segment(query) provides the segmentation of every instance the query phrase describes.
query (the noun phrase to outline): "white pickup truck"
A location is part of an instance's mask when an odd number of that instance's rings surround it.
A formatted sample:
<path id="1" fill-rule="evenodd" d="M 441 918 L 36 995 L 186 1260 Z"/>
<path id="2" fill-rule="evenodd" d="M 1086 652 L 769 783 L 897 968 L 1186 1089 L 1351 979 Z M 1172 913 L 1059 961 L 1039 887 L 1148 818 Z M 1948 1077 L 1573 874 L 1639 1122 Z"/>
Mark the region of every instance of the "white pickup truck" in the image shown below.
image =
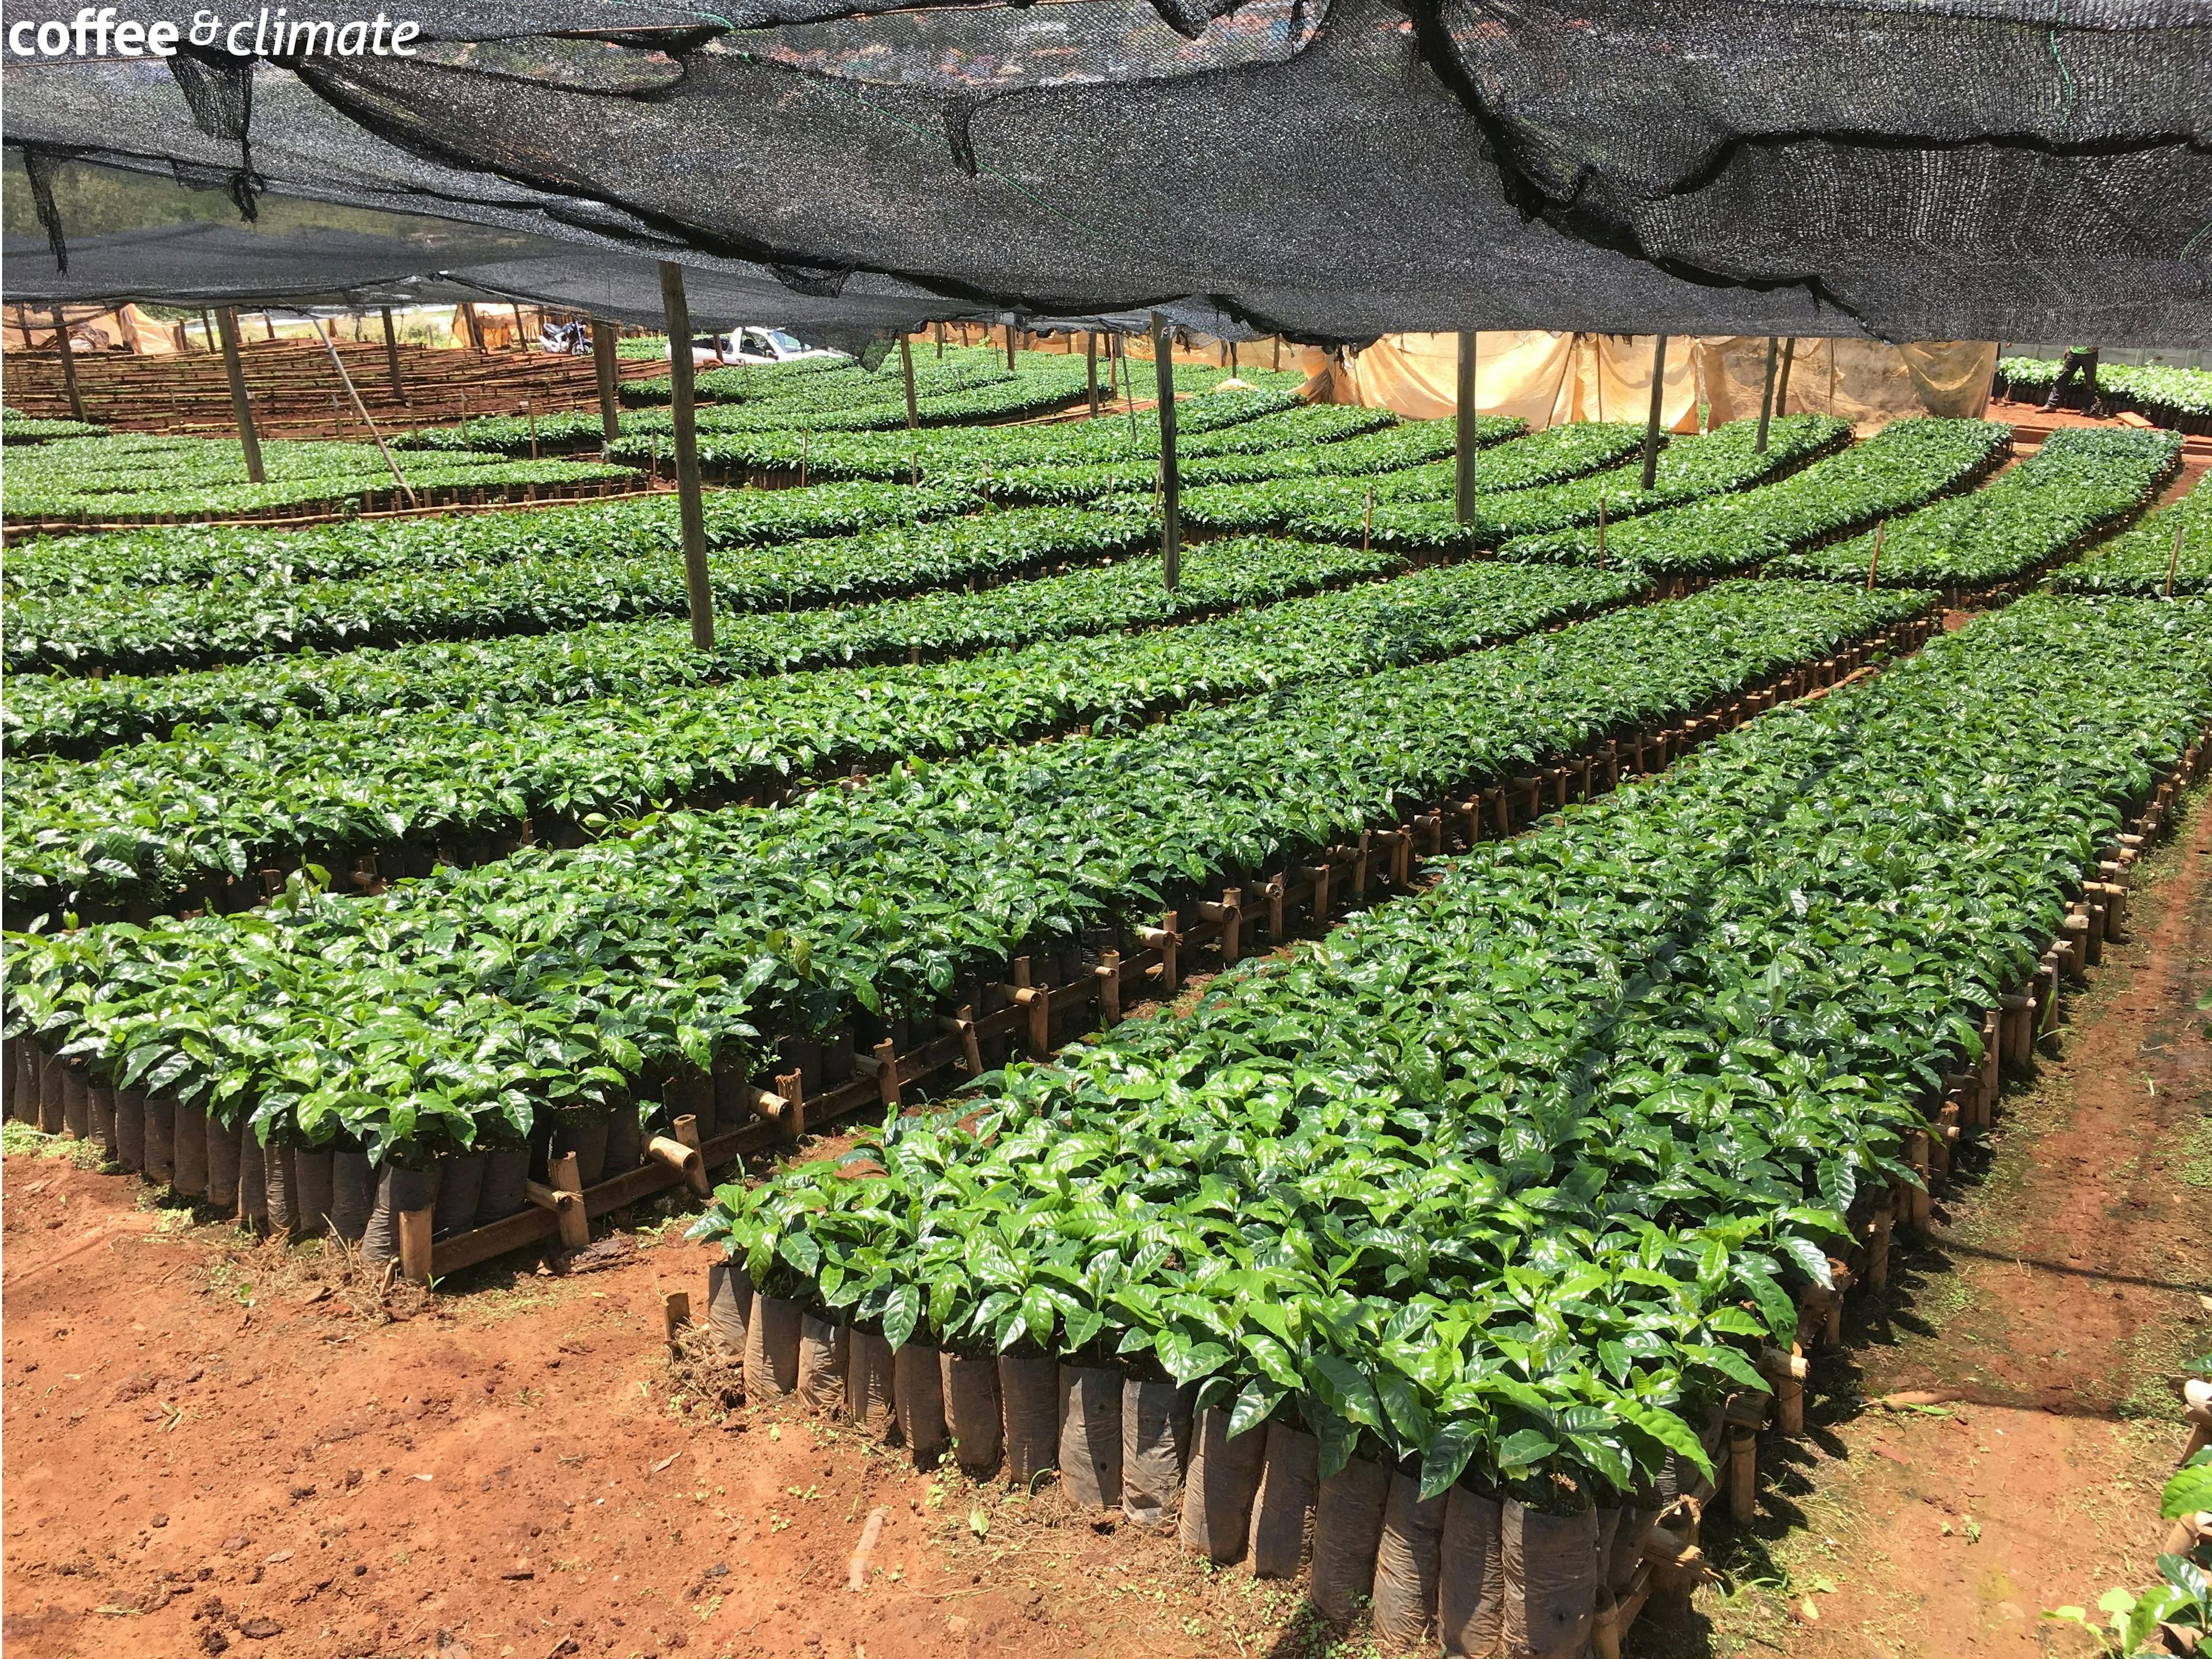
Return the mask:
<path id="1" fill-rule="evenodd" d="M 747 366 L 765 365 L 811 358 L 836 357 L 844 355 L 819 348 L 810 348 L 786 331 L 765 327 L 740 327 L 718 337 L 710 335 L 694 337 L 692 344 L 695 366 L 702 368 L 728 365 Z"/>

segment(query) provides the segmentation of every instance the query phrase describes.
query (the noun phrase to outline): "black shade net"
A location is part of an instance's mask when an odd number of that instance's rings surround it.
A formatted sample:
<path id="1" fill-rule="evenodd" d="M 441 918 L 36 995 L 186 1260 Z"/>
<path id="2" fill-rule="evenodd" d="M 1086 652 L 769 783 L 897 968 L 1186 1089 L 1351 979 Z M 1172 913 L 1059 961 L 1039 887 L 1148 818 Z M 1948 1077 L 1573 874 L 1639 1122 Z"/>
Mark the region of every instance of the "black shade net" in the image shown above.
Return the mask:
<path id="1" fill-rule="evenodd" d="M 779 321 L 812 333 L 864 334 L 937 319 L 1128 326 L 1152 307 L 1201 332 L 1357 342 L 1395 329 L 1497 328 L 2177 343 L 2212 334 L 2212 0 L 1039 0 L 1026 5 L 881 6 L 837 0 L 733 0 L 726 12 L 628 1 L 536 0 L 401 12 L 422 25 L 416 55 L 96 60 L 6 58 L 7 287 L 11 300 L 525 296 L 647 321 L 659 312 L 653 261 L 680 258 L 701 322 Z M 8 21 L 73 19 L 76 7 L 44 0 L 9 9 Z"/>

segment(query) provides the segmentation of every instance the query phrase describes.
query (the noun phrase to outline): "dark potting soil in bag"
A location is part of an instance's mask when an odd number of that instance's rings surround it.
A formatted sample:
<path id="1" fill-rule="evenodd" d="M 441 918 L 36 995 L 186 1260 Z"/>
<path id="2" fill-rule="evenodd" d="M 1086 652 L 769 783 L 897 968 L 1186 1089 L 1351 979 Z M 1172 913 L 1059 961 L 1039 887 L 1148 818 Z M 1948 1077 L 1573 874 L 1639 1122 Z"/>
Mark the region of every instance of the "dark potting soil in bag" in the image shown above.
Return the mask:
<path id="1" fill-rule="evenodd" d="M 1121 1508 L 1126 1517 L 1138 1526 L 1156 1529 L 1176 1522 L 1183 1503 L 1183 1466 L 1190 1453 L 1192 1405 L 1195 1387 L 1132 1377 L 1124 1379 L 1121 1397 Z"/>
<path id="2" fill-rule="evenodd" d="M 810 1312 L 801 1316 L 796 1389 L 802 1401 L 812 1409 L 834 1414 L 842 1411 L 844 1377 L 849 1355 L 849 1328 Z"/>
<path id="3" fill-rule="evenodd" d="M 795 1389 L 798 1379 L 799 1331 L 802 1312 L 799 1304 L 784 1298 L 763 1297 L 756 1291 L 749 1319 L 744 1366 L 747 1400 L 757 1402 L 786 1395 Z"/>
<path id="4" fill-rule="evenodd" d="M 1503 1553 L 1505 1588 L 1504 1629 L 1506 1652 L 1534 1659 L 1590 1659 L 1597 1591 L 1596 1545 L 1597 1518 L 1594 1510 L 1568 1516 L 1547 1515 L 1508 1499 L 1503 1506 Z"/>
<path id="5" fill-rule="evenodd" d="M 708 1073 L 687 1062 L 680 1064 L 664 1091 L 664 1101 L 672 1132 L 677 1118 L 685 1115 L 693 1116 L 697 1136 L 702 1145 L 717 1133 L 716 1085 Z"/>
<path id="6" fill-rule="evenodd" d="M 44 1133 L 62 1134 L 67 1130 L 64 1097 L 64 1079 L 68 1067 L 59 1058 L 48 1054 L 40 1054 L 38 1067 L 39 1127 Z"/>
<path id="7" fill-rule="evenodd" d="M 896 1440 L 898 1431 L 896 1412 L 895 1364 L 892 1352 L 882 1334 L 855 1328 L 848 1340 L 846 1381 L 846 1415 L 848 1420 L 888 1440 Z"/>
<path id="8" fill-rule="evenodd" d="M 1608 1554 L 1607 1574 L 1607 1587 L 1616 1598 L 1626 1595 L 1631 1589 L 1636 1570 L 1662 1510 L 1656 1505 L 1641 1503 L 1621 1510 Z"/>
<path id="9" fill-rule="evenodd" d="M 1221 1565 L 1241 1558 L 1248 1540 L 1251 1510 L 1265 1454 L 1266 1435 L 1258 1426 L 1232 1437 L 1228 1413 L 1211 1408 L 1199 1413 L 1194 1426 L 1188 1474 L 1181 1506 L 1179 1536 L 1182 1548 Z"/>
<path id="10" fill-rule="evenodd" d="M 171 1185 L 178 1193 L 198 1200 L 206 1193 L 207 1157 L 206 1116 L 203 1106 L 179 1103 L 175 1108 L 173 1139 L 173 1170 Z"/>
<path id="11" fill-rule="evenodd" d="M 1082 1508 L 1118 1508 L 1121 1496 L 1121 1373 L 1114 1370 L 1062 1365 L 1060 1370 L 1060 1407 L 1058 1462 L 1071 1500 Z"/>
<path id="12" fill-rule="evenodd" d="M 1407 1650 L 1428 1644 L 1437 1624 L 1441 1540 L 1446 1517 L 1447 1493 L 1423 1500 L 1419 1495 L 1419 1476 L 1393 1471 L 1378 1546 L 1372 1595 L 1375 1632 L 1379 1643 L 1387 1650 Z"/>
<path id="13" fill-rule="evenodd" d="M 235 1210 L 243 1130 L 240 1124 L 224 1125 L 210 1115 L 207 1121 L 208 1203 L 220 1211 L 228 1212 Z"/>
<path id="14" fill-rule="evenodd" d="M 254 1135 L 249 1133 L 240 1138 L 237 1206 L 240 1220 L 258 1230 L 266 1225 L 267 1213 L 265 1170 L 266 1150 Z"/>
<path id="15" fill-rule="evenodd" d="M 447 1236 L 471 1230 L 480 1200 L 487 1155 L 480 1151 L 448 1152 L 441 1158 L 440 1184 L 434 1210 L 433 1235 Z"/>
<path id="16" fill-rule="evenodd" d="M 116 1091 L 117 1160 L 125 1171 L 137 1172 L 144 1169 L 145 1097 L 142 1091 L 126 1088 Z"/>
<path id="17" fill-rule="evenodd" d="M 106 1085 L 95 1083 L 88 1085 L 87 1093 L 93 1138 L 107 1160 L 115 1161 L 117 1149 L 115 1091 Z"/>
<path id="18" fill-rule="evenodd" d="M 1304 1565 L 1311 1541 L 1314 1508 L 1317 1493 L 1319 1444 L 1316 1437 L 1272 1419 L 1266 1428 L 1266 1449 L 1248 1537 L 1248 1564 L 1255 1578 L 1285 1579 L 1295 1577 Z"/>
<path id="19" fill-rule="evenodd" d="M 1338 1628 L 1349 1628 L 1357 1607 L 1370 1593 L 1392 1471 L 1382 1466 L 1356 1457 L 1337 1474 L 1321 1480 L 1316 1498 L 1310 1597 L 1317 1611 Z"/>
<path id="20" fill-rule="evenodd" d="M 938 1350 L 910 1342 L 893 1353 L 895 1417 L 902 1439 L 918 1468 L 933 1468 L 941 1460 L 947 1437 L 944 1408 L 940 1356 Z"/>
<path id="21" fill-rule="evenodd" d="M 605 1169 L 611 1114 L 605 1109 L 581 1109 L 565 1115 L 555 1127 L 550 1150 L 554 1158 L 574 1153 L 580 1185 L 586 1189 L 601 1180 Z"/>
<path id="22" fill-rule="evenodd" d="M 174 1137 L 176 1103 L 173 1097 L 149 1095 L 145 1097 L 144 1119 L 145 1174 L 149 1180 L 161 1185 L 173 1184 L 174 1171 Z"/>
<path id="23" fill-rule="evenodd" d="M 752 1297 L 750 1280 L 744 1267 L 726 1258 L 709 1264 L 708 1277 L 708 1326 L 720 1352 L 737 1358 L 742 1365 Z"/>
<path id="24" fill-rule="evenodd" d="M 1456 1485 L 1448 1492 L 1445 1522 L 1440 1545 L 1440 1617 L 1445 1659 L 1496 1659 L 1503 1653 L 1505 1585 L 1502 1542 L 1502 1500 Z"/>
<path id="25" fill-rule="evenodd" d="M 272 1231 L 299 1236 L 299 1224 L 293 1194 L 295 1180 L 293 1147 L 271 1142 L 264 1150 L 264 1182 L 268 1219 Z"/>
<path id="26" fill-rule="evenodd" d="M 435 1166 L 425 1169 L 409 1169 L 387 1162 L 380 1167 L 376 1199 L 363 1239 L 363 1254 L 368 1261 L 380 1262 L 398 1258 L 399 1251 L 399 1218 L 402 1214 L 434 1207 L 439 1173 Z"/>
<path id="27" fill-rule="evenodd" d="M 1028 1486 L 1040 1473 L 1056 1468 L 1059 1442 L 1059 1364 L 1050 1356 L 1009 1352 L 1001 1354 L 998 1360 L 1005 1437 L 1006 1474 L 1011 1483 Z"/>
<path id="28" fill-rule="evenodd" d="M 365 1152 L 337 1147 L 331 1153 L 332 1182 L 329 1225 L 337 1237 L 349 1243 L 360 1243 L 364 1240 L 374 1203 L 377 1176 Z"/>
<path id="29" fill-rule="evenodd" d="M 529 1148 L 499 1146 L 487 1150 L 474 1224 L 483 1225 L 520 1212 L 526 1206 L 530 1155 Z"/>
<path id="30" fill-rule="evenodd" d="M 941 1382 L 945 1417 L 958 1467 L 972 1478 L 981 1479 L 999 1466 L 1003 1449 L 1003 1425 L 996 1357 L 973 1358 L 947 1352 L 943 1355 Z"/>
<path id="31" fill-rule="evenodd" d="M 69 1135 L 80 1139 L 89 1139 L 92 1134 L 86 1076 L 76 1066 L 65 1064 L 62 1076 L 62 1094 L 64 1130 Z"/>
<path id="32" fill-rule="evenodd" d="M 611 1108 L 601 1179 L 610 1178 L 638 1168 L 643 1159 L 645 1144 L 638 1104 L 624 1097 Z"/>
<path id="33" fill-rule="evenodd" d="M 292 1149 L 289 1163 L 294 1232 L 301 1237 L 318 1237 L 330 1231 L 335 1198 L 335 1154 L 330 1147 L 311 1148 L 301 1146 Z"/>

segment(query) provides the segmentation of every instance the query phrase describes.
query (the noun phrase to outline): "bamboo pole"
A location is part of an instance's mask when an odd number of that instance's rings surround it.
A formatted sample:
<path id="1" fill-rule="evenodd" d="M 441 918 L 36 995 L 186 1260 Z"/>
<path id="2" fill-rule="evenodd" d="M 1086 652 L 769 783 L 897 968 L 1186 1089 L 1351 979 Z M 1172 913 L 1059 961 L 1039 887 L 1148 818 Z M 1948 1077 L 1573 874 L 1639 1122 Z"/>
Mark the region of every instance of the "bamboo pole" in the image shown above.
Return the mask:
<path id="1" fill-rule="evenodd" d="M 242 367 L 236 311 L 226 307 L 218 314 L 221 341 L 229 391 L 249 480 L 257 484 L 264 482 L 264 470 Z"/>
<path id="2" fill-rule="evenodd" d="M 1089 412 L 1095 419 L 1100 413 L 1100 397 L 1097 377 L 1097 335 L 1096 331 L 1086 331 L 1086 372 Z"/>
<path id="3" fill-rule="evenodd" d="M 325 346 L 342 383 L 356 411 L 363 421 L 410 507 L 419 505 L 418 499 L 368 413 L 320 319 L 310 319 L 317 334 Z"/>
<path id="4" fill-rule="evenodd" d="M 617 325 L 608 320 L 593 317 L 590 324 L 592 355 L 602 422 L 604 447 L 611 447 L 619 438 L 618 374 Z"/>
<path id="5" fill-rule="evenodd" d="M 59 353 L 64 388 L 72 418 L 79 422 L 85 421 L 84 406 L 74 363 L 74 354 L 63 309 L 58 304 L 50 309 L 55 331 L 57 348 Z"/>
<path id="6" fill-rule="evenodd" d="M 1165 586 L 1171 591 L 1178 587 L 1180 558 L 1179 478 L 1172 356 L 1166 319 L 1156 311 L 1150 317 L 1154 348 L 1160 428 L 1160 477 L 1163 493 L 1163 574 Z"/>
<path id="7" fill-rule="evenodd" d="M 1476 387 L 1478 337 L 1474 331 L 1463 330 L 1457 334 L 1457 362 L 1455 502 L 1456 521 L 1463 526 L 1473 521 L 1475 471 L 1476 422 Z"/>
<path id="8" fill-rule="evenodd" d="M 672 444 L 679 499 L 686 582 L 693 645 L 701 651 L 711 650 L 714 643 L 713 599 L 708 568 L 696 428 L 693 360 L 690 346 L 690 323 L 681 264 L 661 261 L 659 270 L 666 330 L 671 344 Z"/>
<path id="9" fill-rule="evenodd" d="M 1646 432 L 1644 443 L 1641 487 L 1645 491 L 1650 491 L 1655 486 L 1663 391 L 1663 374 L 1668 337 L 1663 333 L 1656 337 L 1652 370 L 1652 384 Z"/>
<path id="10" fill-rule="evenodd" d="M 1779 342 L 1776 337 L 1768 337 L 1765 380 L 1755 448 L 1758 453 L 1765 453 L 1768 446 L 1770 420 L 1773 411 L 1779 349 Z"/>

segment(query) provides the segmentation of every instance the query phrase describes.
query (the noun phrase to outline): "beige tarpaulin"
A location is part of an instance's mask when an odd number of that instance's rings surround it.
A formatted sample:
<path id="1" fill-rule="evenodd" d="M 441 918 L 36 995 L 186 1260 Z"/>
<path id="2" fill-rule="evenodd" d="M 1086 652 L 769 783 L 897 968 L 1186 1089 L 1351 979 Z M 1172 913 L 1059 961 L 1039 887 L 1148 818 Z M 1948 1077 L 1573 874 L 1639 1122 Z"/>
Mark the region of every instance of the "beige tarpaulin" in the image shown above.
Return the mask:
<path id="1" fill-rule="evenodd" d="M 80 352 L 123 349 L 145 355 L 172 355 L 178 351 L 178 325 L 157 321 L 133 303 L 118 307 L 72 305 L 64 307 L 64 317 Z M 4 314 L 4 325 L 0 327 L 0 348 L 53 352 L 54 335 L 50 308 L 9 305 Z"/>
<path id="2" fill-rule="evenodd" d="M 1517 331 L 1482 331 L 1477 337 L 1476 404 L 1479 414 L 1518 416 L 1537 428 L 1567 422 L 1601 419 L 1643 422 L 1649 416 L 1654 337 Z M 1456 408 L 1457 337 L 1450 332 L 1389 335 L 1353 353 L 1301 353 L 1301 363 L 1317 374 L 1313 393 L 1321 400 L 1386 408 L 1414 419 L 1450 416 Z M 1662 425 L 1672 432 L 1696 429 L 1698 393 L 1690 340 L 1670 342 L 1662 395 Z"/>
<path id="3" fill-rule="evenodd" d="M 1997 347 L 1991 341 L 1920 342 L 1899 346 L 1864 340 L 1800 338 L 1796 345 L 1784 407 L 1787 412 L 1834 413 L 1867 434 L 1899 418 L 1925 414 L 1978 418 L 1986 408 Z M 1756 417 L 1762 394 L 1768 344 L 1762 337 L 1709 337 L 1698 341 L 1698 362 L 1713 425 L 1735 418 Z"/>

